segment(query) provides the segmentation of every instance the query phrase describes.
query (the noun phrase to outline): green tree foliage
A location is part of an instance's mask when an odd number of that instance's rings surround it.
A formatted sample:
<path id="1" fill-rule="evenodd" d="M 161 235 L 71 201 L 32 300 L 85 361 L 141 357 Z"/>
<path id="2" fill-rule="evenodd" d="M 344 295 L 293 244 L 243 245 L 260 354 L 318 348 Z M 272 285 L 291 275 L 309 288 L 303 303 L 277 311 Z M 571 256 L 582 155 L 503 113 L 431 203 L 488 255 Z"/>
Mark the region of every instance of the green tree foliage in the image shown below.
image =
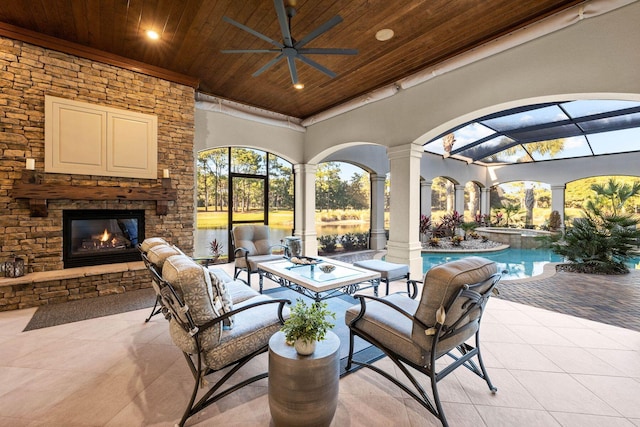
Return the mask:
<path id="1" fill-rule="evenodd" d="M 198 153 L 197 164 L 198 206 L 205 206 L 205 211 L 209 211 L 210 206 L 215 211 L 219 211 L 224 209 L 227 203 L 228 173 L 228 148 L 221 148 L 219 149 L 208 150 Z"/>
<path id="2" fill-rule="evenodd" d="M 255 209 L 261 209 L 264 205 L 264 182 L 260 179 L 254 179 L 246 177 L 232 179 L 233 188 L 232 191 L 233 198 L 232 205 L 234 212 L 248 212 Z M 231 165 L 233 173 L 252 175 L 266 175 L 266 156 L 264 152 L 258 150 L 242 148 L 232 148 Z"/>
<path id="3" fill-rule="evenodd" d="M 273 154 L 269 154 L 269 209 L 285 209 L 290 210 L 294 208 L 294 200 L 293 173 L 291 165 Z"/>
<path id="4" fill-rule="evenodd" d="M 639 185 L 640 181 L 637 177 L 623 176 L 602 176 L 600 177 L 591 177 L 575 181 L 567 184 L 565 194 L 565 205 L 569 208 L 581 208 L 586 204 L 588 200 L 596 196 L 592 187 L 593 185 L 606 187 L 610 179 L 614 178 L 618 185 L 625 185 L 631 187 Z M 626 199 L 623 206 L 626 212 L 633 212 L 638 207 L 640 207 L 640 193 Z"/>
<path id="5" fill-rule="evenodd" d="M 316 180 L 315 184 L 316 192 L 316 208 L 321 210 L 340 209 L 367 209 L 370 204 L 370 186 L 369 175 L 366 173 L 354 173 L 349 181 L 345 181 L 340 177 L 341 167 L 339 162 L 327 162 L 319 165 L 316 174 Z"/>
<path id="6" fill-rule="evenodd" d="M 346 195 L 351 208 L 359 210 L 364 209 L 368 209 L 370 204 L 370 182 L 368 174 L 362 173 L 354 173 L 349 182 L 347 188 Z"/>
<path id="7" fill-rule="evenodd" d="M 637 227 L 638 221 L 633 215 L 620 211 L 625 201 L 640 190 L 634 186 L 629 187 L 611 179 L 606 185 L 595 185 L 592 189 L 593 195 L 583 209 L 584 217 L 574 219 L 572 226 L 568 228 L 562 237 L 553 236 L 546 240 L 552 249 L 574 264 L 576 270 L 590 273 L 613 274 L 627 273 L 628 269 L 625 264 L 629 259 L 640 238 L 640 231 Z"/>
<path id="8" fill-rule="evenodd" d="M 625 210 L 625 203 L 631 198 L 640 194 L 640 182 L 634 182 L 631 184 L 619 182 L 610 177 L 606 184 L 595 183 L 589 188 L 596 193 L 595 198 L 587 200 L 587 209 L 594 212 L 598 209 L 605 209 L 612 213 L 614 216 Z"/>
<path id="9" fill-rule="evenodd" d="M 200 152 L 197 156 L 197 184 L 198 192 L 197 196 L 198 206 L 204 207 L 206 211 L 222 211 L 227 209 L 228 202 L 229 174 L 229 148 L 218 148 Z M 267 153 L 258 150 L 239 148 L 232 148 L 231 165 L 233 172 L 237 174 L 256 175 L 257 179 L 246 177 L 234 178 L 234 204 L 236 211 L 248 211 L 255 207 L 262 208 L 264 189 L 262 178 L 267 172 Z M 269 206 L 273 210 L 286 209 L 293 209 L 294 200 L 293 179 L 293 173 L 291 164 L 272 154 L 268 154 Z"/>

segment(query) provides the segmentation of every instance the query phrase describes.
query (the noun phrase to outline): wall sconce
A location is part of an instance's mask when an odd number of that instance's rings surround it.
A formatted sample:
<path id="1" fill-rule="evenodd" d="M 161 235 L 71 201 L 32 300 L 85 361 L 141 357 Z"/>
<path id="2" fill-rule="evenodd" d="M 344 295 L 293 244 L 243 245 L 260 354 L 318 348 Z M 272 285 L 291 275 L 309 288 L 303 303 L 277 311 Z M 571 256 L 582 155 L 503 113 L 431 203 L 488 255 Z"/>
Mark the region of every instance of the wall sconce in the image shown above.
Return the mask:
<path id="1" fill-rule="evenodd" d="M 23 276 L 25 273 L 25 268 L 24 259 L 21 258 L 14 255 L 13 254 L 9 261 L 4 262 L 4 268 L 5 276 L 14 278 Z"/>
<path id="2" fill-rule="evenodd" d="M 35 159 L 31 158 L 27 158 L 26 161 L 26 169 L 29 170 L 35 170 Z"/>
<path id="3" fill-rule="evenodd" d="M 170 173 L 169 169 L 163 169 L 163 178 L 170 178 Z"/>

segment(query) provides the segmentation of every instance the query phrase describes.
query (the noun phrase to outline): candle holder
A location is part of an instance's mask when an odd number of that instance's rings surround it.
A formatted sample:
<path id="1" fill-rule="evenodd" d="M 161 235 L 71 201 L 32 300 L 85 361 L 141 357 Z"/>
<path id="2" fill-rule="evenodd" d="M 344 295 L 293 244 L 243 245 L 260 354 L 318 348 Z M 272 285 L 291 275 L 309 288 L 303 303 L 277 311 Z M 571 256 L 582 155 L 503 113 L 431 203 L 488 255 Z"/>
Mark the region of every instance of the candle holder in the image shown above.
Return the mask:
<path id="1" fill-rule="evenodd" d="M 14 278 L 23 276 L 25 273 L 25 264 L 24 259 L 16 256 L 12 255 L 10 259 L 4 263 L 4 268 L 5 276 Z"/>

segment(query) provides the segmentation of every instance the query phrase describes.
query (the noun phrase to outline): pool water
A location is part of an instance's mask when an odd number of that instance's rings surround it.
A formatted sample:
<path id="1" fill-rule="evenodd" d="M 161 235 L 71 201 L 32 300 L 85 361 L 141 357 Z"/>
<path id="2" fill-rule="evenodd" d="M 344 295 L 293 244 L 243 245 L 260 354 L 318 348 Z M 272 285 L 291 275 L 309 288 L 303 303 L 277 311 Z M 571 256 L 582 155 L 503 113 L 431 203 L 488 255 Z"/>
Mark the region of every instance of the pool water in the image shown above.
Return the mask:
<path id="1" fill-rule="evenodd" d="M 506 270 L 502 277 L 503 280 L 510 280 L 531 277 L 542 273 L 544 265 L 550 262 L 563 262 L 563 257 L 548 249 L 524 249 L 511 248 L 500 251 L 492 252 L 438 253 L 422 253 L 423 265 L 423 272 L 427 271 L 434 266 L 439 264 L 471 256 L 479 256 L 496 261 L 499 271 Z M 640 257 L 636 257 L 628 265 L 630 269 L 640 269 Z"/>

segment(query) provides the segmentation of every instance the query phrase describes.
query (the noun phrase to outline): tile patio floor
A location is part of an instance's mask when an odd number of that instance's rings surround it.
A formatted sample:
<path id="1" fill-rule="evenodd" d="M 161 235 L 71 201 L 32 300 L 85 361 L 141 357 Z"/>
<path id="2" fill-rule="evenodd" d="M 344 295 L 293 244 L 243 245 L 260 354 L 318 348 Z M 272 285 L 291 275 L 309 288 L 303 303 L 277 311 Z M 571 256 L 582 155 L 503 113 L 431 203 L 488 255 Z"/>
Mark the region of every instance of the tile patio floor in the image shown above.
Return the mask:
<path id="1" fill-rule="evenodd" d="M 517 289 L 506 282 L 501 286 L 504 295 L 489 302 L 482 330 L 484 358 L 493 382 L 499 389 L 493 396 L 484 383 L 465 369 L 459 369 L 439 384 L 450 426 L 519 426 L 611 427 L 640 425 L 640 332 L 622 326 L 639 319 L 617 318 L 618 304 L 636 309 L 640 304 L 637 282 L 616 284 L 611 280 L 596 281 L 606 295 L 614 292 L 617 296 L 601 307 L 601 294 L 585 286 L 585 281 L 562 275 L 542 279 L 545 286 L 585 288 L 586 296 L 577 291 L 571 295 L 593 302 L 598 322 L 507 300 Z M 147 309 L 26 332 L 21 332 L 36 309 L 0 313 L 0 426 L 65 426 L 171 426 L 179 419 L 193 382 L 182 355 L 171 342 L 164 319 L 158 316 L 145 325 Z M 380 376 L 365 368 L 341 379 L 338 410 L 331 426 L 438 426 L 435 418 Z M 218 402 L 187 422 L 187 426 L 270 426 L 266 379 Z M 251 370 L 266 369 L 266 354 L 250 366 Z M 536 293 L 530 299 L 541 306 L 555 308 Z M 392 363 L 383 358 L 378 364 L 394 372 Z M 582 301 L 576 315 L 589 314 Z M 395 283 L 399 290 L 405 286 L 401 283 Z"/>

